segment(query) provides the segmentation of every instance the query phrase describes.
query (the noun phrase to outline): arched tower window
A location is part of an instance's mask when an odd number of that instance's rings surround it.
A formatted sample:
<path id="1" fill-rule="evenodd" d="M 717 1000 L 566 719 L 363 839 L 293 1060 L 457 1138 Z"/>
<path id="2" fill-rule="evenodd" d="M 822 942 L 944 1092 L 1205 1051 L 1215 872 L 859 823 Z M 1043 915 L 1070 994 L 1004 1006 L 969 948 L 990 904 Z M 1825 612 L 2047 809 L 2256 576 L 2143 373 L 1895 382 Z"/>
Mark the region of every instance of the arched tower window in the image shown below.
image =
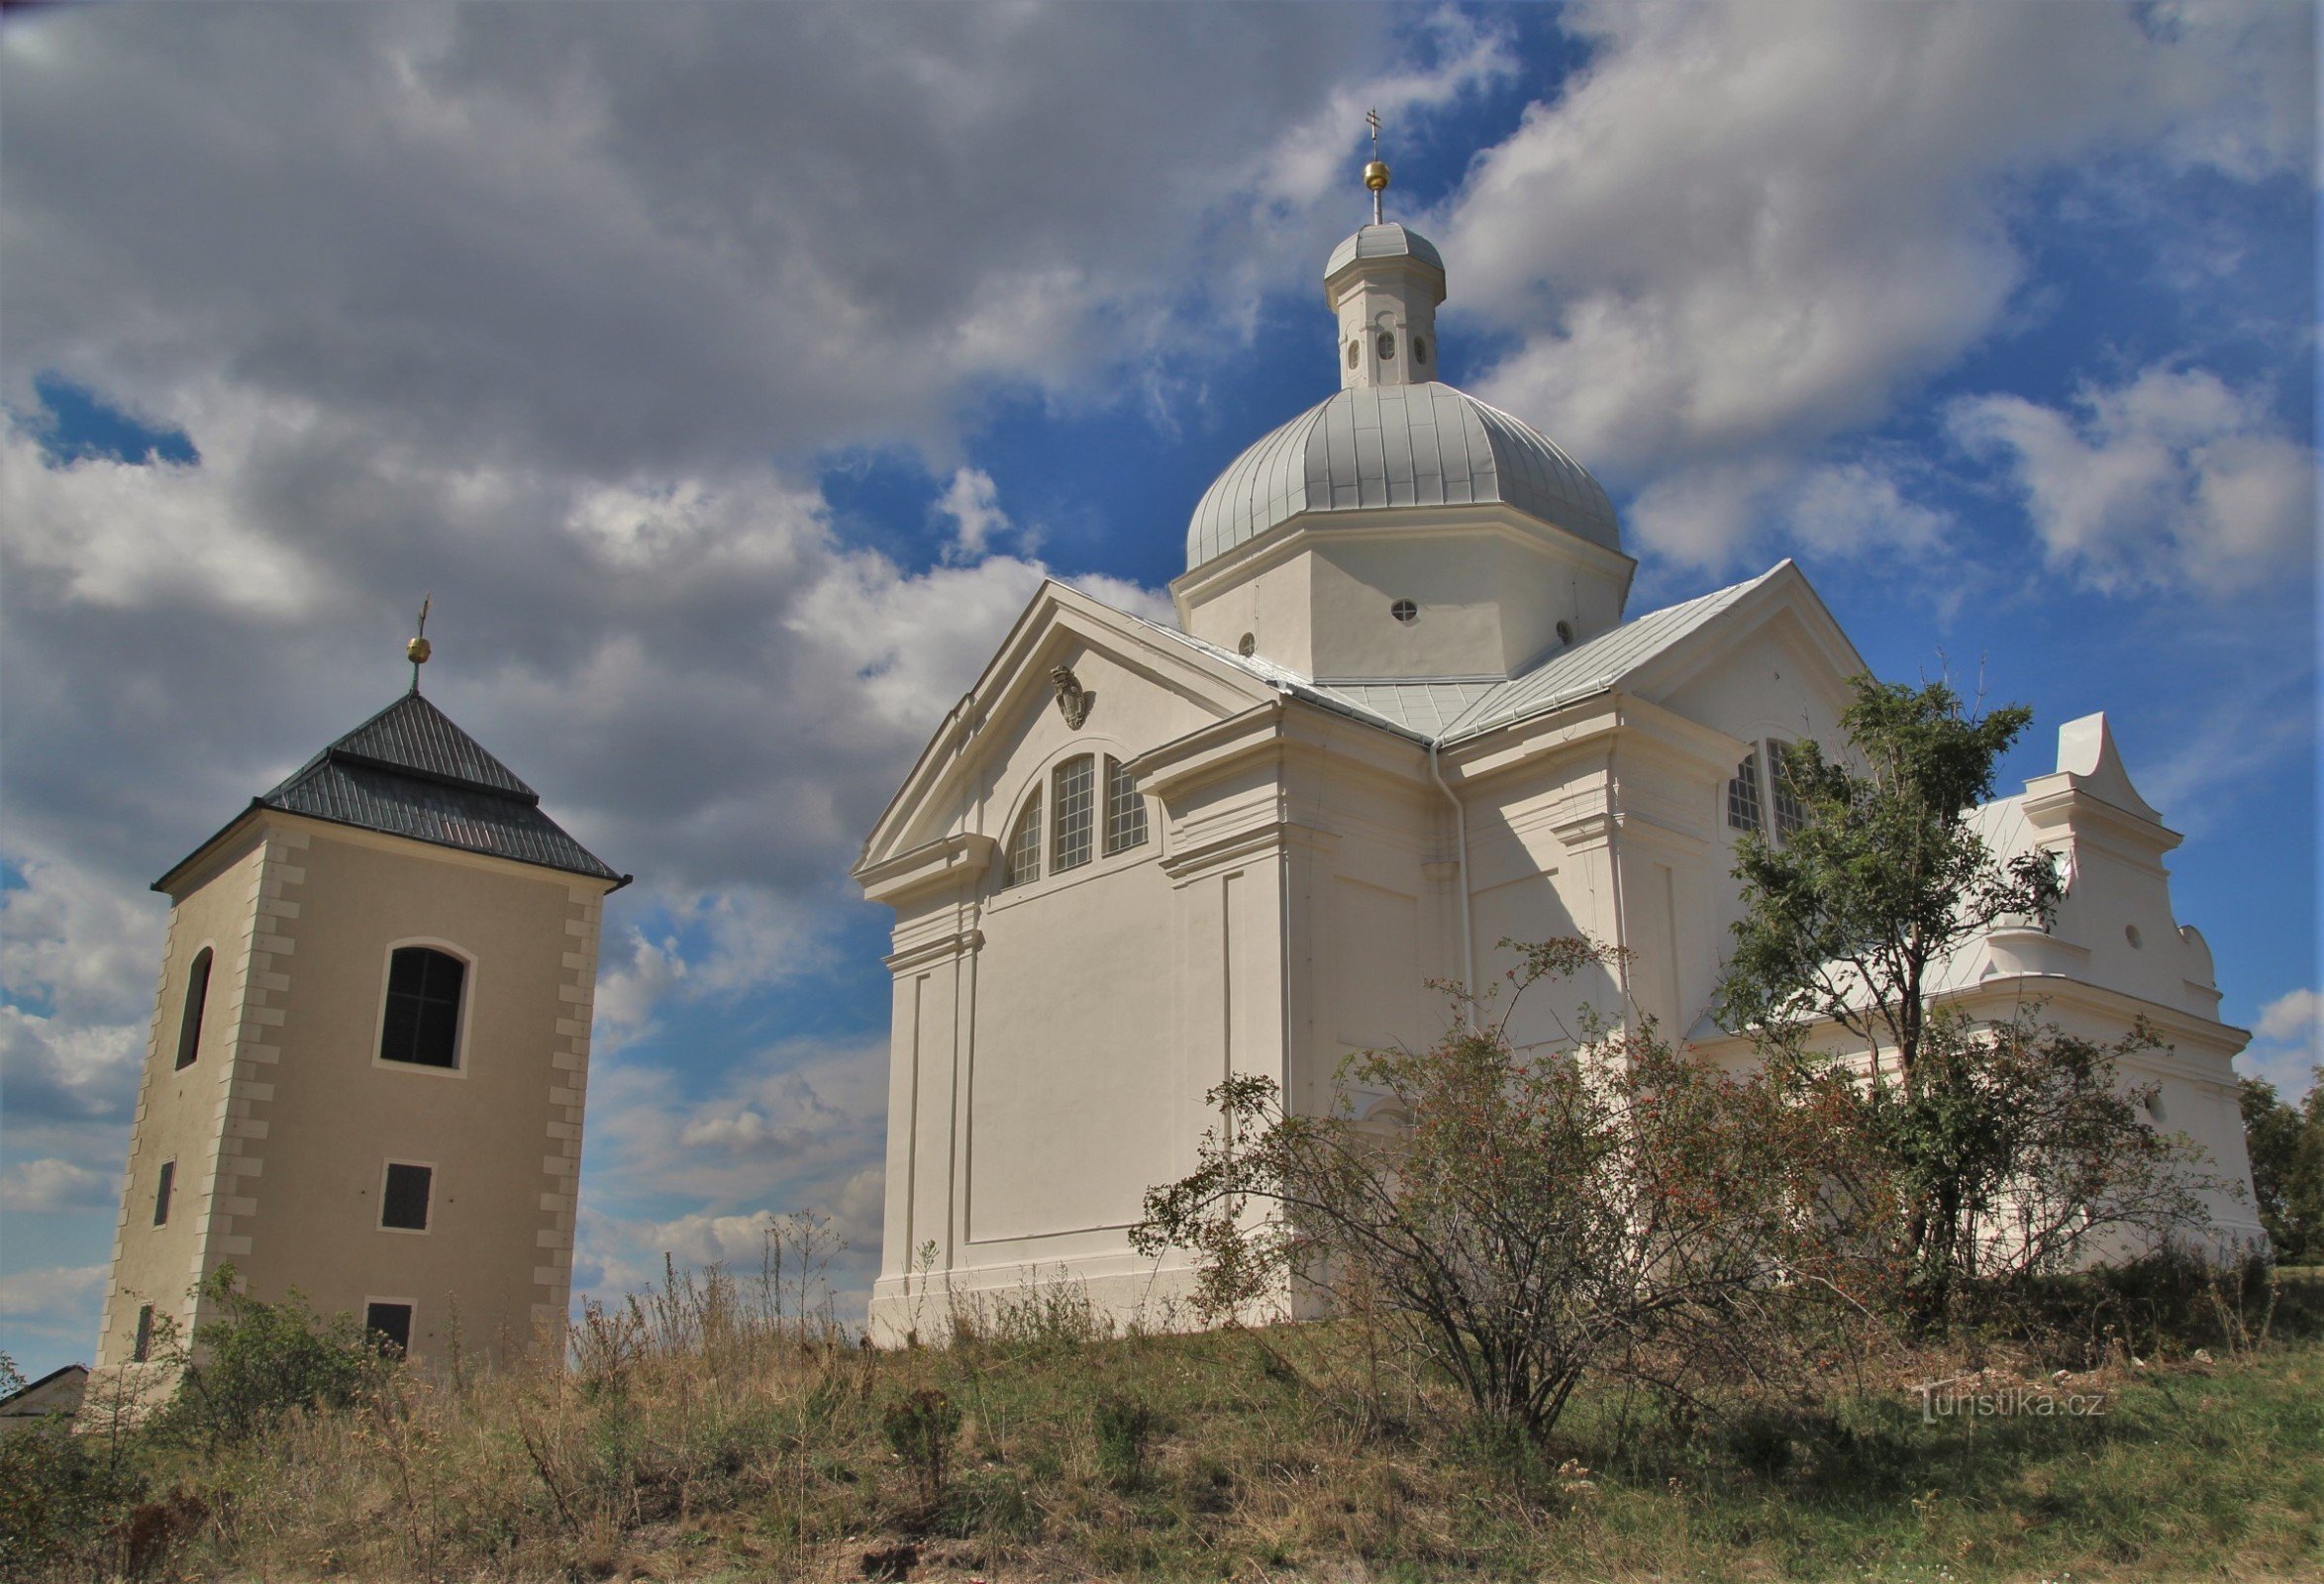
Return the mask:
<path id="1" fill-rule="evenodd" d="M 182 1007 L 180 1033 L 174 1066 L 179 1070 L 192 1065 L 198 1056 L 213 955 L 211 948 L 203 947 L 195 956 L 188 972 Z"/>
<path id="2" fill-rule="evenodd" d="M 1054 804 L 1051 862 L 1054 874 L 1089 863 L 1092 855 L 1095 795 L 1093 756 L 1082 754 L 1061 762 L 1053 773 Z"/>
<path id="3" fill-rule="evenodd" d="M 1037 880 L 1041 871 L 1042 791 L 1037 785 L 1019 817 L 1008 842 L 1002 883 L 1005 888 Z"/>
<path id="4" fill-rule="evenodd" d="M 449 953 L 422 945 L 396 948 L 391 955 L 380 1054 L 382 1060 L 443 1068 L 457 1066 L 458 1030 L 465 964 Z"/>
<path id="5" fill-rule="evenodd" d="M 1147 815 L 1144 801 L 1135 790 L 1134 779 L 1119 761 L 1109 756 L 1106 760 L 1106 807 L 1104 852 L 1109 855 L 1143 844 L 1147 839 Z"/>

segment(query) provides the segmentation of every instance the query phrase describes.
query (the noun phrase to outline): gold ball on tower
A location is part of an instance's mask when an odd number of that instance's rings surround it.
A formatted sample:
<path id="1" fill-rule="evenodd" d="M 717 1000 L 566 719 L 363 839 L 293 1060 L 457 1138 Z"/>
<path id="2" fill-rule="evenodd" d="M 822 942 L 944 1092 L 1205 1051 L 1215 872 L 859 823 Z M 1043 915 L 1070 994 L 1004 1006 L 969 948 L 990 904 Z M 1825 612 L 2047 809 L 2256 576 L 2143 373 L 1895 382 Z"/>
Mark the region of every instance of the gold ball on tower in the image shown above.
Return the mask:
<path id="1" fill-rule="evenodd" d="M 432 647 L 430 642 L 423 637 L 416 637 L 407 642 L 406 650 L 408 659 L 416 665 L 424 663 L 430 658 Z"/>
<path id="2" fill-rule="evenodd" d="M 1365 187 L 1374 192 L 1379 192 L 1389 185 L 1389 167 L 1384 161 L 1373 159 L 1364 166 L 1364 179 Z"/>

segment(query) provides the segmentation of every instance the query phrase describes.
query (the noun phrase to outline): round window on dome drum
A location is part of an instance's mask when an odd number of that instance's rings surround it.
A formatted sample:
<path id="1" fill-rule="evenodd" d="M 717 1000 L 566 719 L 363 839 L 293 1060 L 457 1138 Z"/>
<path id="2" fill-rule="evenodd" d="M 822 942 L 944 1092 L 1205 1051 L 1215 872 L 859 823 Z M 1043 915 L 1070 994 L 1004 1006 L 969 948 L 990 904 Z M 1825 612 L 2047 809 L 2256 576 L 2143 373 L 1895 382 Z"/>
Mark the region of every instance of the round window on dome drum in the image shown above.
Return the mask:
<path id="1" fill-rule="evenodd" d="M 1395 354 L 1395 338 L 1392 332 L 1381 332 L 1378 338 L 1378 355 L 1383 360 L 1392 360 Z"/>
<path id="2" fill-rule="evenodd" d="M 1415 602 L 1409 599 L 1398 599 L 1391 604 L 1390 613 L 1393 619 L 1400 624 L 1411 625 L 1417 618 L 1418 608 Z"/>
<path id="3" fill-rule="evenodd" d="M 1413 340 L 1413 353 L 1416 363 L 1425 363 L 1428 358 L 1428 349 L 1425 338 L 1416 336 Z"/>
<path id="4" fill-rule="evenodd" d="M 1359 341 L 1351 340 L 1347 347 L 1347 364 L 1350 369 L 1356 368 L 1359 364 L 1361 349 Z"/>

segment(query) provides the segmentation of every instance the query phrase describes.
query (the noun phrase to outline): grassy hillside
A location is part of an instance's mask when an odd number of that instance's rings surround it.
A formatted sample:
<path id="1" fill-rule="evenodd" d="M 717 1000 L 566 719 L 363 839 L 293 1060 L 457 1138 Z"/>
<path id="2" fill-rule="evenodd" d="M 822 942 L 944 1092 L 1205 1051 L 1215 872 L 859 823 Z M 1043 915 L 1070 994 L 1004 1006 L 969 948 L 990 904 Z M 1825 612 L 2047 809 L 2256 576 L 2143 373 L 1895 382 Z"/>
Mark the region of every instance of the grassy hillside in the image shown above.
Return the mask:
<path id="1" fill-rule="evenodd" d="M 2265 1339 L 2234 1324 L 2146 1335 L 2121 1313 L 2076 1340 L 1830 1357 L 1812 1377 L 1686 1408 L 1644 1396 L 1590 1395 L 1540 1450 L 1481 1438 L 1451 1390 L 1403 1370 L 1352 1323 L 1198 1336 L 1109 1336 L 1072 1301 L 1021 1304 L 952 1347 L 881 1354 L 820 1340 L 715 1291 L 676 1289 L 583 1331 L 572 1370 L 446 1382 L 393 1371 L 347 1407 L 288 1415 L 241 1441 L 154 1433 L 126 1444 L 122 1478 L 70 1511 L 69 1480 L 13 1446 L 1 1471 L 10 1576 L 302 1579 L 1230 1578 L 2244 1579 L 2324 1577 L 2324 1351 L 2312 1323 L 2324 1282 L 2295 1276 Z M 1915 1382 L 1952 1377 L 2011 1413 L 1924 1415 Z M 102 1457 L 102 1444 L 84 1436 L 57 1456 Z"/>

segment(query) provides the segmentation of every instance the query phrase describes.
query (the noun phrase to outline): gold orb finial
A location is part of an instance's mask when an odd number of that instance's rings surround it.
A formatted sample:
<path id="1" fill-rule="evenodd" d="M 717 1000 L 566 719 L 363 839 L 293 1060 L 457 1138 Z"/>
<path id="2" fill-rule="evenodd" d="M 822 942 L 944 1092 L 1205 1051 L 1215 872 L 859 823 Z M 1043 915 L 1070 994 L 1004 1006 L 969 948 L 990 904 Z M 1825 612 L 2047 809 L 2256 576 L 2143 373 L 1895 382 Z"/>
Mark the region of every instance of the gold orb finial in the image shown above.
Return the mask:
<path id="1" fill-rule="evenodd" d="M 1389 166 L 1383 161 L 1374 158 L 1366 164 L 1364 171 L 1364 181 L 1366 188 L 1377 193 L 1389 186 L 1390 174 Z"/>
<path id="2" fill-rule="evenodd" d="M 424 597 L 418 616 L 416 635 L 407 642 L 405 652 L 412 666 L 411 692 L 417 694 L 419 687 L 420 666 L 427 662 L 432 653 L 432 645 L 425 636 L 425 627 L 432 604 L 432 595 Z"/>

